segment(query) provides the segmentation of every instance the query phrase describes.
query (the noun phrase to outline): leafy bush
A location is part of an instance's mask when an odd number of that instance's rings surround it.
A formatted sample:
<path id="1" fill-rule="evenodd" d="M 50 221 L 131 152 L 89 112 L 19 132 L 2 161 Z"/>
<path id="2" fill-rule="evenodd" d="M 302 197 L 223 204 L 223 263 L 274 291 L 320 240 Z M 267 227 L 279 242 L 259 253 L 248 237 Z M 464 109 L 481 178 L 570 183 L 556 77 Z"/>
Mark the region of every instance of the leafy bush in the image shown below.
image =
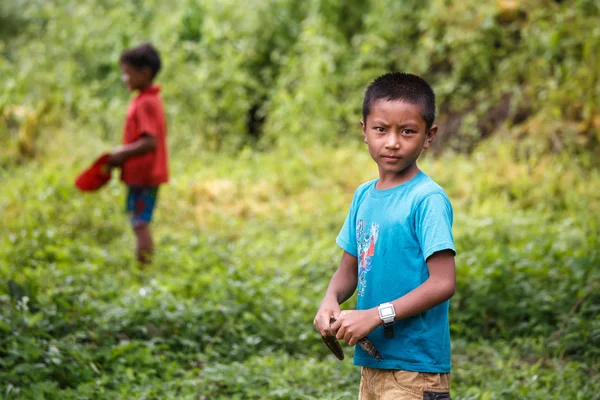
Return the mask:
<path id="1" fill-rule="evenodd" d="M 74 8 L 66 0 L 22 2 L 11 0 L 2 15 L 20 29 L 2 37 L 0 72 L 6 89 L 0 99 L 2 142 L 13 149 L 2 163 L 27 160 L 45 148 L 39 140 L 52 135 L 54 128 L 69 125 L 71 131 L 81 131 L 118 142 L 128 94 L 119 84 L 118 58 L 123 49 L 150 39 L 163 54 L 165 68 L 157 78 L 163 84 L 173 146 L 193 152 L 208 148 L 231 152 L 257 142 L 263 148 L 298 142 L 347 140 L 346 133 L 358 125 L 362 91 L 376 75 L 397 69 L 423 75 L 432 83 L 438 95 L 441 130 L 437 148 L 448 147 L 460 151 L 472 151 L 480 139 L 505 130 L 518 137 L 526 137 L 523 147 L 536 154 L 553 151 L 592 149 L 597 156 L 600 141 L 598 113 L 599 81 L 595 68 L 600 32 L 596 25 L 600 10 L 594 1 L 558 2 L 547 0 L 539 4 L 525 0 L 491 2 L 484 5 L 471 1 L 452 3 L 434 0 L 426 2 L 356 1 L 343 6 L 320 0 L 300 3 L 287 0 L 255 0 L 250 7 L 240 7 L 237 1 L 199 3 L 193 0 L 177 0 L 168 4 L 153 0 L 140 7 L 110 1 L 80 3 Z"/>
<path id="2" fill-rule="evenodd" d="M 69 398 L 342 399 L 357 397 L 358 371 L 348 360 L 340 363 L 330 355 L 311 325 L 317 306 L 342 252 L 333 243 L 357 185 L 376 176 L 377 171 L 361 143 L 358 122 L 363 89 L 376 76 L 392 69 L 416 72 L 431 80 L 438 94 L 441 130 L 435 158 L 425 158 L 421 167 L 446 189 L 455 207 L 458 287 L 450 308 L 453 343 L 453 399 L 541 398 L 593 398 L 600 388 L 597 371 L 600 342 L 598 267 L 600 260 L 600 176 L 598 172 L 598 79 L 596 71 L 598 5 L 592 1 L 555 2 L 503 1 L 491 3 L 427 1 L 335 3 L 322 1 L 259 0 L 244 8 L 234 1 L 202 2 L 184 0 L 122 4 L 112 0 L 76 3 L 14 0 L 0 7 L 0 72 L 5 88 L 0 97 L 0 181 L 0 392 L 7 399 Z M 159 76 L 169 117 L 172 182 L 162 190 L 154 227 L 158 251 L 153 266 L 142 272 L 132 262 L 133 241 L 123 214 L 123 193 L 116 179 L 99 192 L 84 196 L 72 187 L 73 176 L 95 155 L 118 143 L 128 96 L 119 83 L 118 57 L 122 49 L 149 39 L 156 43 L 166 63 Z M 344 307 L 354 307 L 354 297 Z"/>
<path id="3" fill-rule="evenodd" d="M 69 398 L 159 397 L 164 398 L 355 398 L 358 373 L 348 360 L 340 364 L 329 353 L 312 327 L 312 318 L 341 253 L 332 242 L 344 218 L 355 187 L 377 173 L 365 149 L 352 146 L 339 148 L 319 146 L 262 153 L 247 150 L 235 156 L 236 168 L 231 169 L 232 158 L 207 152 L 195 158 L 173 157 L 173 183 L 163 188 L 155 225 L 159 251 L 153 268 L 140 272 L 132 263 L 132 242 L 122 211 L 122 193 L 116 181 L 92 196 L 76 193 L 70 182 L 81 162 L 77 150 L 65 159 L 59 146 L 43 168 L 25 164 L 6 176 L 0 203 L 5 211 L 0 229 L 0 330 L 1 380 L 8 398 L 60 397 Z M 458 290 L 450 305 L 454 352 L 454 398 L 540 398 L 556 395 L 571 399 L 598 391 L 595 360 L 598 356 L 598 252 L 600 175 L 561 156 L 522 160 L 513 143 L 497 141 L 476 151 L 472 157 L 450 155 L 424 161 L 423 168 L 447 189 L 456 211 L 455 235 L 458 248 Z M 353 349 L 345 347 L 349 358 Z"/>

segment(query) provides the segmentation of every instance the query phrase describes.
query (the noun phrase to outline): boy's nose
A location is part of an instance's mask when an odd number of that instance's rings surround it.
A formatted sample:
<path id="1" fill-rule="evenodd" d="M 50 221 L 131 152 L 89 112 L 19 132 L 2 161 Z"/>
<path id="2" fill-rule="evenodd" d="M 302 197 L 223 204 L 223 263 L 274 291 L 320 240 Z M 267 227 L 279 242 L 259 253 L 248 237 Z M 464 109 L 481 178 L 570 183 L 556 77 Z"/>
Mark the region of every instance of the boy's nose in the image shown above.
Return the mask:
<path id="1" fill-rule="evenodd" d="M 399 148 L 400 144 L 399 136 L 393 133 L 391 133 L 390 135 L 389 133 L 386 143 L 386 148 Z"/>

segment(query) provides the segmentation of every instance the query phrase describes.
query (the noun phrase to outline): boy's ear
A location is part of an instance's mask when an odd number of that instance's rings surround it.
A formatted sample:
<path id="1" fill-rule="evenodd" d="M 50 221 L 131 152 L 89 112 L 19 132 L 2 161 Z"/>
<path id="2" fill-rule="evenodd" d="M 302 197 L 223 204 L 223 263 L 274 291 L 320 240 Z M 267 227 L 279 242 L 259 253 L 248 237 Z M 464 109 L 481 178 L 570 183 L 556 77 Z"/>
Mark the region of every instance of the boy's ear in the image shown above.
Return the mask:
<path id="1" fill-rule="evenodd" d="M 150 67 L 146 66 L 145 65 L 142 69 L 142 72 L 147 79 L 151 81 L 152 79 L 152 71 Z"/>
<path id="2" fill-rule="evenodd" d="M 423 145 L 424 150 L 425 149 L 429 148 L 431 143 L 434 139 L 436 136 L 438 130 L 438 126 L 436 125 L 432 125 L 428 131 L 427 130 L 425 141 Z"/>
<path id="3" fill-rule="evenodd" d="M 367 143 L 366 125 L 366 124 L 361 118 L 360 122 L 364 139 L 364 142 Z"/>

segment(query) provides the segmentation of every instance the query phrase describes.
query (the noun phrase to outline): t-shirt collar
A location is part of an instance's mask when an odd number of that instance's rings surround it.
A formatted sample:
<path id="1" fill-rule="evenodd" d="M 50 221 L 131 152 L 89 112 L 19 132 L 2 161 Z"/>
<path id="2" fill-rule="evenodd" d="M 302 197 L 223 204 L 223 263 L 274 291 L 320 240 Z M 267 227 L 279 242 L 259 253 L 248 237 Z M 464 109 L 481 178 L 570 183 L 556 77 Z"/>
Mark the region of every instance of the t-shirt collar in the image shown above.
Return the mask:
<path id="1" fill-rule="evenodd" d="M 407 181 L 401 184 L 388 189 L 380 190 L 375 187 L 380 178 L 375 179 L 370 189 L 370 193 L 371 197 L 379 198 L 386 197 L 393 194 L 407 189 L 420 182 L 421 179 L 427 175 L 420 170 L 414 177 Z"/>
<path id="2" fill-rule="evenodd" d="M 145 94 L 155 94 L 159 92 L 160 90 L 160 86 L 158 85 L 152 85 L 147 88 L 141 91 L 140 94 L 140 95 Z"/>

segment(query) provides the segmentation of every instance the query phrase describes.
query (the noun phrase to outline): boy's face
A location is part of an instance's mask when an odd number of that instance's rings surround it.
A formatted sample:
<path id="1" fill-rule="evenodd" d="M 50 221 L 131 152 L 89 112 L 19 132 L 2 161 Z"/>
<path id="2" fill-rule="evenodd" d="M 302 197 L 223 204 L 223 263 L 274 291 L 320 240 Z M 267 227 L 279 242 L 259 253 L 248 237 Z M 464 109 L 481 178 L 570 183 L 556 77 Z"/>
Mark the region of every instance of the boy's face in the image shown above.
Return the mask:
<path id="1" fill-rule="evenodd" d="M 437 132 L 437 125 L 432 125 L 428 130 L 419 106 L 402 101 L 389 101 L 382 99 L 374 101 L 366 121 L 361 121 L 364 139 L 368 146 L 370 154 L 379 167 L 380 182 L 386 182 L 392 184 L 400 184 L 412 178 L 418 170 L 416 165 L 416 161 L 423 150 L 429 147 Z"/>
<path id="2" fill-rule="evenodd" d="M 127 86 L 131 91 L 138 90 L 142 90 L 148 87 L 152 84 L 152 79 L 151 72 L 150 68 L 144 67 L 146 68 L 139 69 L 125 63 L 121 63 L 122 76 L 122 80 Z"/>

